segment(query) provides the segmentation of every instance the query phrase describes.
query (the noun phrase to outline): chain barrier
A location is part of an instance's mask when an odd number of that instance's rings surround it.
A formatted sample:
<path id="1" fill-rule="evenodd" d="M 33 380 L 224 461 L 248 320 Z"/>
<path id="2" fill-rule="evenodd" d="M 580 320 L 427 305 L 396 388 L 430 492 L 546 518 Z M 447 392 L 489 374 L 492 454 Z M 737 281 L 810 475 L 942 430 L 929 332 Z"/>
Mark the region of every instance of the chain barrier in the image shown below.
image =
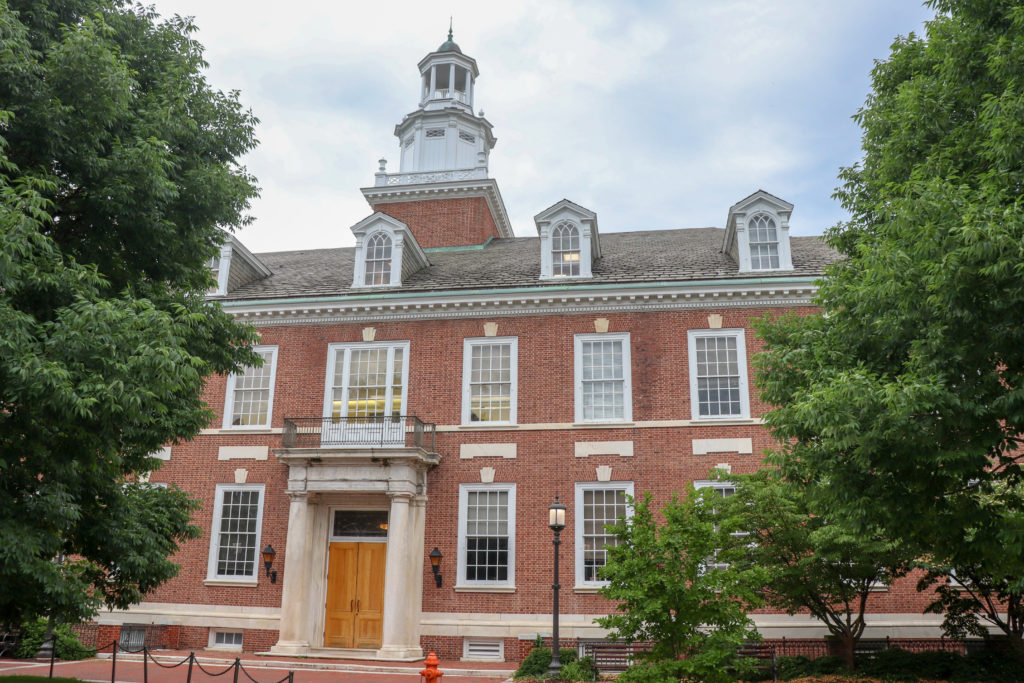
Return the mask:
<path id="1" fill-rule="evenodd" d="M 145 645 L 140 649 L 136 650 L 121 647 L 117 639 L 107 644 L 94 649 L 88 648 L 81 648 L 79 652 L 94 656 L 107 649 L 111 648 L 111 683 L 116 683 L 116 677 L 117 655 L 119 651 L 130 654 L 142 654 L 143 672 L 143 683 L 148 683 L 148 665 L 149 661 L 164 669 L 174 669 L 188 663 L 188 670 L 186 676 L 186 683 L 191 683 L 194 667 L 209 677 L 220 677 L 233 670 L 233 683 L 238 683 L 240 670 L 251 683 L 262 683 L 251 675 L 241 662 L 240 657 L 236 657 L 234 661 L 223 670 L 215 673 L 206 669 L 192 651 L 181 661 L 171 664 L 164 664 L 157 660 Z M 44 643 L 50 642 L 49 679 L 53 678 L 58 640 L 60 640 L 55 632 Z M 264 683 L 294 683 L 294 671 L 290 671 L 283 678 Z"/>

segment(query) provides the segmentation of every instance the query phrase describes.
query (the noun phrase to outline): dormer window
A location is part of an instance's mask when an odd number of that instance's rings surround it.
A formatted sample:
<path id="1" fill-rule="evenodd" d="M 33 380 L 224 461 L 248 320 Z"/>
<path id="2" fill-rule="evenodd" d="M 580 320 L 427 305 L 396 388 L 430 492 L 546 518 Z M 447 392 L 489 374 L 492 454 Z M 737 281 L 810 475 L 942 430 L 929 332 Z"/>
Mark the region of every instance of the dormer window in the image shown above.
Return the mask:
<path id="1" fill-rule="evenodd" d="M 368 240 L 366 246 L 365 279 L 365 286 L 391 285 L 392 261 L 392 240 L 390 236 L 384 233 L 377 233 Z"/>
<path id="2" fill-rule="evenodd" d="M 580 275 L 580 264 L 579 231 L 573 224 L 567 221 L 563 221 L 556 226 L 552 234 L 552 277 L 574 277 Z"/>
<path id="3" fill-rule="evenodd" d="M 412 274 L 429 265 L 428 260 L 406 224 L 384 213 L 376 212 L 351 228 L 356 238 L 352 286 L 356 288 L 399 286 Z"/>
<path id="4" fill-rule="evenodd" d="M 540 279 L 569 278 L 592 278 L 592 264 L 601 256 L 596 214 L 568 200 L 562 200 L 534 217 L 540 239 L 541 249 L 541 262 Z"/>
<path id="5" fill-rule="evenodd" d="M 793 270 L 789 231 L 789 221 L 794 205 L 762 190 L 758 190 L 731 207 L 728 213 L 722 251 L 730 256 L 736 263 L 740 273 L 785 270 Z"/>
<path id="6" fill-rule="evenodd" d="M 751 265 L 751 270 L 779 269 L 779 247 L 776 223 L 768 214 L 760 213 L 752 217 L 748 223 Z"/>

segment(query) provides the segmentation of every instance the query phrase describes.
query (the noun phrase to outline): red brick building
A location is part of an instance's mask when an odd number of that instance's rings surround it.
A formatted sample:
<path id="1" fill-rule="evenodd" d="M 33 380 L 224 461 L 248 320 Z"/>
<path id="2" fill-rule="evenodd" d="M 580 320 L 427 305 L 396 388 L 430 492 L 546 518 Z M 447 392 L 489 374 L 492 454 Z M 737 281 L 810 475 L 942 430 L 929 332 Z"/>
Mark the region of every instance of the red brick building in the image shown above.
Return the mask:
<path id="1" fill-rule="evenodd" d="M 551 547 L 546 510 L 557 495 L 569 509 L 562 547 L 561 635 L 569 640 L 603 637 L 592 618 L 608 612 L 595 571 L 604 563 L 605 523 L 627 512 L 624 495 L 650 491 L 661 501 L 691 484 L 727 489 L 730 483 L 709 479 L 713 467 L 744 473 L 756 469 L 771 440 L 760 417 L 766 409 L 752 388 L 748 362 L 759 346 L 750 321 L 769 311 L 807 310 L 823 267 L 837 257 L 818 238 L 789 236 L 790 204 L 761 190 L 724 209 L 726 227 L 600 234 L 596 212 L 562 199 L 536 215 L 537 237 L 514 237 L 496 181 L 488 176 L 488 157 L 496 142 L 489 122 L 472 107 L 478 69 L 450 39 L 420 62 L 422 100 L 396 127 L 401 153 L 400 172 L 388 173 L 383 160 L 373 186 L 362 189 L 372 213 L 353 227 L 357 246 L 253 255 L 232 237 L 214 267 L 223 308 L 258 328 L 265 364 L 238 376 L 211 379 L 206 398 L 218 417 L 196 440 L 166 448 L 152 482 L 173 482 L 204 502 L 195 519 L 205 533 L 180 551 L 181 574 L 128 612 L 104 614 L 100 623 L 162 625 L 178 646 L 407 659 L 433 649 L 446 658 L 519 659 L 522 644 L 551 629 Z M 923 601 L 907 581 L 875 595 L 868 636 L 936 637 L 938 620 L 921 616 Z M 765 637 L 821 638 L 825 629 L 807 617 L 764 613 L 756 620 Z M 276 552 L 268 575 L 259 553 L 270 545 Z M 436 577 L 429 555 L 441 555 Z"/>

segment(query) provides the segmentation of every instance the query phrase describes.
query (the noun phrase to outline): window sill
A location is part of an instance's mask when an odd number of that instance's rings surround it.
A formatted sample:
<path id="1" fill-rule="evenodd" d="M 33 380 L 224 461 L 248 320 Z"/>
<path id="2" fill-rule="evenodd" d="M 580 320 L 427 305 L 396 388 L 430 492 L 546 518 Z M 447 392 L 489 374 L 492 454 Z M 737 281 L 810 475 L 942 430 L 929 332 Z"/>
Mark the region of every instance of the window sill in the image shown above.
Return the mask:
<path id="1" fill-rule="evenodd" d="M 228 427 L 226 428 L 218 428 L 202 430 L 201 434 L 210 435 L 248 435 L 271 434 L 283 434 L 283 428 L 261 427 Z"/>
<path id="2" fill-rule="evenodd" d="M 691 420 L 691 426 L 712 425 L 739 425 L 760 424 L 759 420 L 745 416 L 729 416 L 720 418 L 710 417 L 696 417 Z"/>
<path id="3" fill-rule="evenodd" d="M 572 424 L 572 428 L 592 428 L 599 427 L 622 428 L 636 427 L 636 423 L 631 421 L 603 421 L 581 422 L 577 421 Z"/>
<path id="4" fill-rule="evenodd" d="M 457 425 L 459 430 L 479 430 L 484 431 L 492 429 L 506 430 L 511 429 L 518 429 L 519 425 L 515 423 L 506 423 L 494 422 L 492 423 L 474 423 Z"/>
<path id="5" fill-rule="evenodd" d="M 573 592 L 579 594 L 596 594 L 600 592 L 605 586 L 593 585 L 577 585 L 573 587 Z"/>
<path id="6" fill-rule="evenodd" d="M 258 584 L 258 580 L 254 578 L 255 579 L 206 579 L 203 583 L 208 586 L 223 586 L 246 587 L 256 587 Z"/>
<path id="7" fill-rule="evenodd" d="M 513 593 L 517 590 L 515 586 L 488 586 L 466 585 L 463 584 L 454 586 L 454 592 L 479 593 Z"/>
<path id="8" fill-rule="evenodd" d="M 239 652 L 239 653 L 243 651 L 241 646 L 210 645 L 205 649 L 209 651 L 230 652 Z"/>

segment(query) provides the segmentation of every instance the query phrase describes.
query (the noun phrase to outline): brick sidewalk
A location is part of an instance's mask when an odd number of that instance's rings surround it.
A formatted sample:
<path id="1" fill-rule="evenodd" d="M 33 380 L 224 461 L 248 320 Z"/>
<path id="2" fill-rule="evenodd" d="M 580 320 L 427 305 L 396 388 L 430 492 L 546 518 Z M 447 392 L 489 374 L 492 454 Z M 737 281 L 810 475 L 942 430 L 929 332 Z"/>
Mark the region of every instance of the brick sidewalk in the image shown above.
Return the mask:
<path id="1" fill-rule="evenodd" d="M 263 659 L 246 654 L 242 659 L 242 669 L 238 674 L 238 683 L 276 683 L 287 677 L 289 671 L 294 671 L 293 683 L 414 683 L 420 680 L 419 670 L 423 668 L 423 662 L 403 663 L 278 657 Z M 186 660 L 188 653 L 161 651 L 154 655 L 159 664 L 149 661 L 145 668 L 138 654 L 129 660 L 129 655 L 119 654 L 116 666 L 116 683 L 186 683 L 188 662 L 174 668 L 164 668 Z M 511 665 L 503 663 L 476 663 L 454 662 L 440 665 L 446 683 L 494 683 L 508 678 Z M 192 670 L 192 683 L 234 683 L 233 658 L 225 659 L 223 653 L 210 654 L 199 652 Z M 110 683 L 112 660 L 106 658 L 54 663 L 54 676 Z M 49 661 L 0 659 L 0 675 L 25 675 L 45 677 L 49 675 Z"/>

